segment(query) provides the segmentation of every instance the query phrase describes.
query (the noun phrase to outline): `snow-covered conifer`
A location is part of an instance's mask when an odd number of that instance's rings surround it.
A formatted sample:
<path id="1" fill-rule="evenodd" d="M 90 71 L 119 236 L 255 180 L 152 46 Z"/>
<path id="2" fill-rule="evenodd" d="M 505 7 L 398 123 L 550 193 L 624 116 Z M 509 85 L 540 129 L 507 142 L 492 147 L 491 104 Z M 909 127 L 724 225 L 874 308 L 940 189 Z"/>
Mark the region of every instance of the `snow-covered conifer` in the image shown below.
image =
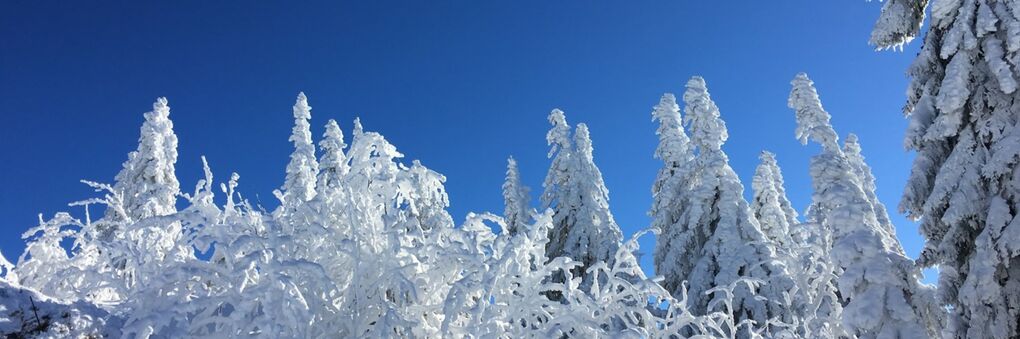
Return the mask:
<path id="1" fill-rule="evenodd" d="M 857 172 L 844 152 L 836 146 L 836 134 L 831 126 L 829 113 L 824 110 L 811 80 L 803 72 L 795 77 L 788 104 L 796 113 L 798 138 L 805 143 L 808 138 L 822 144 L 823 151 L 811 160 L 811 173 L 814 191 L 808 220 L 832 232 L 832 248 L 830 256 L 838 277 L 838 291 L 843 303 L 842 325 L 849 334 L 861 338 L 919 338 L 935 336 L 939 328 L 939 309 L 935 306 L 932 290 L 919 282 L 920 270 L 901 252 L 897 239 L 887 237 L 885 228 L 879 222 L 872 202 L 862 188 Z"/>
<path id="2" fill-rule="evenodd" d="M 121 171 L 117 174 L 113 188 L 122 199 L 121 205 L 122 209 L 107 209 L 105 226 L 113 226 L 109 223 L 128 220 L 139 220 L 148 217 L 166 215 L 176 212 L 176 199 L 180 189 L 175 173 L 175 164 L 177 160 L 177 138 L 173 130 L 173 123 L 169 118 L 170 109 L 166 98 L 160 97 L 153 104 L 153 110 L 144 114 L 145 120 L 141 128 L 138 149 L 130 153 Z M 109 232 L 108 228 L 102 232 Z"/>
<path id="3" fill-rule="evenodd" d="M 530 202 L 529 189 L 521 183 L 520 175 L 518 169 L 516 160 L 510 157 L 507 162 L 506 178 L 502 187 L 505 208 L 504 217 L 507 226 L 507 230 L 510 235 L 514 235 L 522 231 L 524 227 L 529 224 L 530 218 Z"/>
<path id="4" fill-rule="evenodd" d="M 927 242 L 917 262 L 925 266 L 938 266 L 940 274 L 938 293 L 940 301 L 951 310 L 948 338 L 1011 338 L 1020 336 L 1020 307 L 1020 272 L 1016 269 L 1020 257 L 1020 172 L 1017 168 L 1020 151 L 1020 110 L 1017 87 L 1020 80 L 1020 2 L 999 0 L 932 1 L 928 28 L 921 50 L 907 72 L 911 79 L 904 111 L 910 118 L 904 144 L 907 149 L 917 153 L 899 209 L 920 222 L 920 231 Z M 912 6 L 923 9 L 928 1 L 912 0 Z M 911 16 L 914 20 L 906 25 L 921 25 L 920 17 Z"/>
<path id="5" fill-rule="evenodd" d="M 652 227 L 660 231 L 654 254 L 654 261 L 656 273 L 665 277 L 664 284 L 668 291 L 675 292 L 681 287 L 689 272 L 675 270 L 684 268 L 675 262 L 674 251 L 682 251 L 684 244 L 667 240 L 667 236 L 673 235 L 673 225 L 678 222 L 686 207 L 685 195 L 690 193 L 690 174 L 693 167 L 694 152 L 689 139 L 683 128 L 683 124 L 679 107 L 673 94 L 665 92 L 657 105 L 653 107 L 652 118 L 660 123 L 656 133 L 660 139 L 654 156 L 663 162 L 652 188 L 653 204 L 648 214 L 652 217 Z"/>
<path id="6" fill-rule="evenodd" d="M 751 204 L 752 213 L 759 222 L 762 231 L 774 245 L 777 251 L 790 251 L 794 246 L 791 228 L 798 224 L 797 213 L 793 208 L 785 193 L 784 180 L 773 153 L 764 150 L 760 156 L 761 162 L 757 168 L 752 182 L 753 200 Z"/>
<path id="7" fill-rule="evenodd" d="M 331 118 L 327 123 L 323 137 L 319 144 L 322 154 L 319 164 L 318 173 L 318 180 L 316 186 L 318 193 L 336 189 L 340 187 L 340 182 L 349 170 L 349 165 L 344 150 L 347 146 L 344 142 L 343 137 L 343 133 L 336 121 Z"/>
<path id="8" fill-rule="evenodd" d="M 553 126 L 547 135 L 547 141 L 552 148 L 549 154 L 553 161 L 546 178 L 543 202 L 545 208 L 552 208 L 555 212 L 553 218 L 553 227 L 550 231 L 547 253 L 550 258 L 565 256 L 583 263 L 582 270 L 599 261 L 610 262 L 622 238 L 622 234 L 609 209 L 608 202 L 608 190 L 605 186 L 601 173 L 594 163 L 592 144 L 587 126 L 583 124 L 578 125 L 572 143 L 569 137 L 569 129 L 562 111 L 553 109 L 548 119 Z"/>
<path id="9" fill-rule="evenodd" d="M 559 197 L 569 194 L 563 190 L 569 189 L 569 180 L 573 170 L 572 161 L 574 147 L 570 138 L 570 126 L 567 122 L 563 111 L 554 108 L 548 116 L 548 120 L 553 127 L 547 132 L 546 139 L 550 149 L 547 155 L 552 161 L 543 184 L 544 190 L 541 197 L 542 207 L 544 209 L 557 205 Z"/>
<path id="10" fill-rule="evenodd" d="M 739 286 L 732 291 L 732 315 L 736 321 L 751 320 L 761 325 L 773 318 L 783 321 L 793 321 L 796 316 L 787 302 L 787 294 L 795 287 L 785 268 L 775 257 L 743 197 L 743 187 L 736 174 L 728 164 L 728 158 L 721 148 L 727 137 L 725 123 L 719 118 L 719 111 L 709 94 L 702 78 L 694 76 L 687 84 L 684 96 L 686 118 L 691 134 L 692 144 L 697 147 L 698 154 L 691 165 L 689 182 L 674 187 L 678 190 L 687 190 L 683 199 L 677 206 L 681 210 L 675 219 L 654 221 L 662 229 L 658 242 L 665 242 L 670 246 L 657 246 L 657 271 L 665 273 L 663 285 L 676 296 L 683 293 L 683 280 L 689 282 L 688 303 L 696 312 L 709 312 L 719 310 L 718 295 L 705 295 L 707 291 L 720 286 L 729 286 L 742 279 L 754 279 L 766 282 L 756 289 Z"/>
<path id="11" fill-rule="evenodd" d="M 890 243 L 894 244 L 896 249 L 905 255 L 905 252 L 896 237 L 895 227 L 892 223 L 885 206 L 877 197 L 877 191 L 876 181 L 870 167 L 865 161 L 858 138 L 855 134 L 850 133 L 844 142 L 843 151 L 853 170 L 855 175 L 860 181 L 860 185 L 867 197 L 874 210 L 878 222 L 886 237 L 892 239 Z"/>
<path id="12" fill-rule="evenodd" d="M 312 142 L 312 137 L 308 120 L 311 118 L 311 108 L 304 93 L 300 92 L 293 107 L 293 113 L 295 121 L 289 141 L 293 143 L 295 148 L 290 157 L 290 161 L 287 166 L 285 184 L 275 193 L 284 207 L 293 208 L 313 198 L 315 194 L 316 174 L 319 166 L 315 156 L 315 148 Z"/>
<path id="13" fill-rule="evenodd" d="M 684 130 L 679 107 L 673 94 L 665 92 L 652 112 L 652 118 L 660 123 L 656 133 L 660 140 L 655 152 L 655 158 L 660 159 L 665 164 L 659 170 L 652 188 L 653 200 L 653 205 L 648 214 L 653 217 L 653 227 L 661 230 L 674 223 L 679 216 L 683 195 L 688 192 L 689 179 L 688 175 L 694 158 L 693 148 L 690 144 L 690 140 Z M 670 246 L 669 242 L 657 242 L 657 247 Z M 656 250 L 656 253 L 665 253 L 669 250 Z M 656 257 L 657 261 L 663 259 Z"/>

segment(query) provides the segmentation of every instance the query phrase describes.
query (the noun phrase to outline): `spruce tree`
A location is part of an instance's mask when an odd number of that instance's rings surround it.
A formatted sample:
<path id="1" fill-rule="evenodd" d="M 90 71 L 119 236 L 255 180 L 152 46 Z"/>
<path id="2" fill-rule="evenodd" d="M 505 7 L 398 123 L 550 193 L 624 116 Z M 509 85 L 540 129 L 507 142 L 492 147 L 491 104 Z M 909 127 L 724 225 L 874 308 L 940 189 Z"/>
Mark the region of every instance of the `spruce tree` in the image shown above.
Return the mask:
<path id="1" fill-rule="evenodd" d="M 569 129 L 562 111 L 553 109 L 548 120 L 553 126 L 546 137 L 552 149 L 548 155 L 554 159 L 547 176 L 543 201 L 544 207 L 554 209 L 553 224 L 546 249 L 549 258 L 565 256 L 582 263 L 581 272 L 598 261 L 611 263 L 622 238 L 622 234 L 609 209 L 608 202 L 608 190 L 604 184 L 601 173 L 593 162 L 593 150 L 587 125 L 579 124 L 574 135 L 573 143 L 569 138 Z"/>
<path id="2" fill-rule="evenodd" d="M 1016 86 L 1020 80 L 1020 2 L 999 0 L 933 1 L 929 27 L 920 52 L 907 73 L 911 79 L 904 111 L 911 119 L 905 138 L 905 147 L 917 154 L 899 209 L 918 221 L 926 244 L 917 262 L 925 266 L 939 266 L 939 298 L 951 311 L 948 336 L 952 338 L 1012 338 L 1020 336 L 1020 241 L 1020 174 L 1017 167 L 1020 152 L 1020 101 Z M 895 10 L 884 8 L 873 36 L 902 27 L 921 26 L 923 15 L 903 15 Z M 894 40 L 872 39 L 878 48 L 895 47 L 917 34 L 917 30 L 909 32 L 908 39 Z M 914 12 L 923 13 L 928 1 L 900 0 L 905 5 L 896 8 L 920 8 Z"/>
<path id="3" fill-rule="evenodd" d="M 760 157 L 761 162 L 756 169 L 752 183 L 753 199 L 751 203 L 751 209 L 754 216 L 759 222 L 763 232 L 777 250 L 786 251 L 793 249 L 794 245 L 792 234 L 794 226 L 798 224 L 797 215 L 786 195 L 784 186 L 784 180 L 773 153 L 766 151 L 762 151 Z"/>
<path id="4" fill-rule="evenodd" d="M 844 142 L 843 151 L 847 158 L 856 177 L 860 180 L 860 184 L 874 210 L 878 222 L 886 237 L 894 239 L 891 243 L 896 244 L 895 249 L 905 255 L 905 252 L 897 239 L 895 227 L 892 223 L 885 206 L 877 197 L 877 188 L 874 176 L 869 165 L 865 161 L 858 138 L 855 134 L 850 133 Z"/>
<path id="5" fill-rule="evenodd" d="M 123 169 L 117 174 L 113 188 L 122 198 L 119 208 L 108 208 L 105 213 L 105 222 L 97 224 L 103 237 L 109 237 L 114 230 L 116 222 L 135 221 L 154 216 L 168 215 L 176 212 L 176 200 L 180 191 L 178 179 L 175 174 L 175 164 L 178 156 L 177 149 L 178 140 L 173 130 L 173 123 L 169 118 L 170 109 L 166 98 L 160 97 L 153 104 L 153 110 L 144 114 L 145 122 L 141 125 L 138 149 L 128 154 L 128 160 L 123 163 Z"/>
<path id="6" fill-rule="evenodd" d="M 658 242 L 670 243 L 668 247 L 658 245 L 657 250 L 669 249 L 667 253 L 656 253 L 661 268 L 671 274 L 662 282 L 675 296 L 683 293 L 683 279 L 689 280 L 688 303 L 697 312 L 720 311 L 721 304 L 712 301 L 729 297 L 719 293 L 708 295 L 704 294 L 715 287 L 729 286 L 744 279 L 758 279 L 764 283 L 754 289 L 738 283 L 732 297 L 732 315 L 736 321 L 752 320 L 761 325 L 771 319 L 792 322 L 796 316 L 785 295 L 794 289 L 793 282 L 784 266 L 775 256 L 743 196 L 743 187 L 721 147 L 727 138 L 725 123 L 720 118 L 718 108 L 711 99 L 703 78 L 693 77 L 687 84 L 683 99 L 685 103 L 686 123 L 691 133 L 692 144 L 697 148 L 697 155 L 692 163 L 688 182 L 673 187 L 685 195 L 674 220 L 658 220 L 654 222 L 662 227 Z"/>
<path id="7" fill-rule="evenodd" d="M 336 121 L 331 118 L 326 124 L 323 138 L 319 143 L 322 154 L 321 160 L 319 164 L 316 188 L 319 194 L 339 188 L 344 177 L 350 169 L 344 150 L 347 146 L 344 142 L 343 137 L 343 133 Z"/>
<path id="8" fill-rule="evenodd" d="M 516 161 L 511 156 L 507 161 L 506 179 L 502 187 L 505 208 L 504 215 L 507 231 L 510 235 L 514 235 L 520 232 L 527 231 L 527 227 L 530 223 L 530 204 L 529 189 L 522 184 Z"/>
<path id="9" fill-rule="evenodd" d="M 294 150 L 290 157 L 290 161 L 287 166 L 285 182 L 281 188 L 273 193 L 281 200 L 281 207 L 288 208 L 294 208 L 313 198 L 315 194 L 316 177 L 318 166 L 315 155 L 315 148 L 312 141 L 309 122 L 311 115 L 311 108 L 308 104 L 306 95 L 302 92 L 298 94 L 293 110 L 295 124 L 289 139 L 294 145 Z"/>
<path id="10" fill-rule="evenodd" d="M 684 130 L 680 110 L 674 95 L 670 93 L 662 94 L 658 104 L 653 108 L 652 117 L 660 123 L 656 133 L 660 139 L 654 155 L 663 162 L 652 188 L 653 204 L 649 214 L 652 218 L 652 227 L 659 232 L 654 251 L 654 265 L 656 274 L 664 277 L 663 284 L 666 289 L 674 293 L 680 290 L 689 270 L 674 261 L 684 252 L 684 244 L 667 240 L 675 230 L 674 226 L 684 212 L 686 195 L 691 193 L 690 173 L 693 166 L 694 153 L 689 138 Z"/>
<path id="11" fill-rule="evenodd" d="M 823 109 L 812 81 L 802 72 L 791 83 L 793 87 L 787 105 L 795 111 L 798 124 L 797 136 L 803 144 L 810 139 L 822 145 L 822 152 L 811 160 L 811 173 L 814 192 L 807 220 L 832 232 L 832 246 L 830 257 L 838 277 L 838 290 L 843 307 L 842 325 L 850 334 L 859 338 L 919 338 L 936 336 L 939 326 L 939 309 L 934 304 L 932 290 L 920 283 L 920 270 L 904 255 L 896 238 L 888 236 L 886 228 L 879 222 L 874 205 L 862 187 L 858 172 L 846 155 L 837 145 L 837 136 L 830 123 L 830 114 Z"/>

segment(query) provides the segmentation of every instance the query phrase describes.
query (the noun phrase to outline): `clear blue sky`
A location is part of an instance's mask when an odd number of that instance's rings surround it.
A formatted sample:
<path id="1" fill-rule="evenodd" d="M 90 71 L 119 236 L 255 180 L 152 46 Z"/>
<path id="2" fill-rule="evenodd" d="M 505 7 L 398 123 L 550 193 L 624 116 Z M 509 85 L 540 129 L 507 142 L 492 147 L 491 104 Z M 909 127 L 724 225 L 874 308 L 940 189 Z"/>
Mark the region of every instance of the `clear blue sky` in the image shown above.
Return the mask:
<path id="1" fill-rule="evenodd" d="M 584 121 L 590 126 L 596 158 L 610 190 L 611 208 L 626 235 L 649 225 L 650 187 L 660 163 L 652 157 L 657 141 L 649 112 L 663 92 L 681 93 L 689 76 L 703 75 L 729 129 L 730 139 L 724 147 L 747 189 L 762 148 L 775 152 L 785 173 L 790 197 L 800 210 L 808 205 L 811 193 L 807 165 L 817 146 L 801 146 L 794 138 L 794 115 L 786 106 L 790 80 L 800 70 L 811 74 L 841 136 L 856 132 L 878 179 L 880 199 L 895 211 L 911 162 L 901 143 L 906 122 L 900 113 L 906 86 L 905 69 L 916 53 L 917 43 L 900 52 L 875 52 L 865 43 L 881 2 L 800 0 L 796 1 L 415 1 L 403 3 L 385 1 L 297 3 L 191 1 L 159 4 L 7 1 L 0 4 L 0 183 L 0 249 L 12 261 L 22 252 L 21 232 L 36 224 L 36 214 L 69 210 L 82 217 L 82 208 L 68 208 L 65 203 L 94 196 L 78 179 L 110 182 L 136 143 L 143 114 L 157 96 L 168 96 L 180 144 L 177 171 L 183 189 L 190 192 L 201 173 L 200 155 L 206 155 L 219 181 L 235 171 L 241 174 L 240 189 L 247 197 L 275 207 L 271 191 L 281 184 L 291 147 L 287 140 L 292 122 L 290 109 L 297 91 L 306 91 L 313 109 L 313 132 L 318 138 L 327 119 L 336 118 L 349 136 L 352 118 L 360 116 L 367 130 L 380 131 L 411 160 L 416 159 L 447 176 L 453 216 L 459 223 L 468 211 L 503 211 L 500 190 L 507 156 L 514 155 L 536 200 L 547 168 L 546 115 L 553 108 L 563 108 L 571 125 Z M 899 236 L 912 257 L 922 245 L 915 225 L 894 213 Z M 649 269 L 653 238 L 642 241 Z"/>

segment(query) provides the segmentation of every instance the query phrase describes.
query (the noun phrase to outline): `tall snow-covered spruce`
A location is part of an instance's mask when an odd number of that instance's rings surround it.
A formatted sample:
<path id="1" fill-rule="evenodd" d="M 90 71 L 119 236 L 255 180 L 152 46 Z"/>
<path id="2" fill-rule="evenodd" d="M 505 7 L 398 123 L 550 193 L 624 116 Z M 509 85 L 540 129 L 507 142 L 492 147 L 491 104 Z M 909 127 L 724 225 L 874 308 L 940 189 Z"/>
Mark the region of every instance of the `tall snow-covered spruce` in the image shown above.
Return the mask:
<path id="1" fill-rule="evenodd" d="M 750 205 L 754 217 L 759 221 L 762 231 L 777 250 L 788 251 L 794 247 L 794 242 L 791 234 L 794 226 L 798 224 L 798 214 L 793 208 L 785 193 L 784 180 L 780 169 L 773 153 L 764 150 L 760 156 L 761 163 L 756 169 L 752 182 L 753 200 Z"/>
<path id="2" fill-rule="evenodd" d="M 313 198 L 316 193 L 316 174 L 319 166 L 316 159 L 314 146 L 312 142 L 312 135 L 310 130 L 311 108 L 304 93 L 300 92 L 293 107 L 293 114 L 295 121 L 289 141 L 294 144 L 294 150 L 290 156 L 290 161 L 287 166 L 285 182 L 281 188 L 274 193 L 281 202 L 281 208 L 294 208 Z"/>
<path id="3" fill-rule="evenodd" d="M 581 272 L 599 261 L 611 263 L 622 239 L 622 234 L 609 209 L 608 202 L 608 190 L 605 186 L 601 173 L 594 163 L 592 144 L 587 126 L 583 124 L 578 125 L 574 134 L 574 140 L 570 140 L 570 128 L 562 111 L 554 108 L 549 117 L 552 128 L 547 135 L 547 141 L 551 147 L 549 155 L 553 160 L 545 181 L 545 190 L 542 197 L 543 207 L 554 209 L 553 222 L 547 246 L 547 254 L 549 258 L 565 256 L 582 263 Z"/>
<path id="4" fill-rule="evenodd" d="M 860 185 L 875 213 L 876 218 L 880 226 L 884 236 L 890 239 L 889 242 L 894 245 L 895 250 L 905 255 L 905 252 L 896 236 L 895 227 L 892 223 L 885 206 L 877 197 L 877 189 L 876 180 L 869 165 L 865 161 L 858 138 L 855 134 L 850 133 L 844 142 L 843 151 L 855 175 L 859 180 Z"/>
<path id="5" fill-rule="evenodd" d="M 932 290 L 920 283 L 920 270 L 904 255 L 896 238 L 889 235 L 876 214 L 876 207 L 865 191 L 858 171 L 837 143 L 838 138 L 829 121 L 831 116 L 824 110 L 812 81 L 802 72 L 791 83 L 793 87 L 787 105 L 795 111 L 798 124 L 796 134 L 802 143 L 812 140 L 822 145 L 822 152 L 812 158 L 810 170 L 814 192 L 807 220 L 832 232 L 832 246 L 830 257 L 838 277 L 838 290 L 843 306 L 842 325 L 850 334 L 859 338 L 914 338 L 937 337 L 940 323 L 939 308 L 935 305 Z"/>
<path id="6" fill-rule="evenodd" d="M 930 23 L 921 51 L 907 72 L 911 79 L 904 111 L 910 118 L 904 145 L 917 154 L 899 209 L 920 222 L 920 230 L 926 242 L 918 262 L 925 266 L 939 266 L 939 298 L 952 312 L 946 336 L 953 338 L 1014 338 L 1020 336 L 1020 250 L 1020 147 L 1020 49 L 1020 4 L 1016 1 L 985 0 L 937 1 L 932 3 Z M 903 14 L 884 8 L 872 36 L 881 36 L 900 27 L 920 27 L 924 16 Z M 872 39 L 872 43 L 881 48 L 894 47 L 907 41 L 919 32 L 913 29 L 904 40 Z M 922 14 L 928 2 L 921 0 L 899 0 L 905 4 L 898 8 L 918 8 Z"/>
<path id="7" fill-rule="evenodd" d="M 794 289 L 793 282 L 785 268 L 776 258 L 743 196 L 743 187 L 721 147 L 727 138 L 726 128 L 702 78 L 694 77 L 688 81 L 684 95 L 686 123 L 691 132 L 691 140 L 698 153 L 690 165 L 687 181 L 659 187 L 656 200 L 682 196 L 682 200 L 664 204 L 677 211 L 660 210 L 653 214 L 661 233 L 657 242 L 665 244 L 656 248 L 656 270 L 667 274 L 663 283 L 675 295 L 683 294 L 683 280 L 689 283 L 688 302 L 696 312 L 719 311 L 720 304 L 715 301 L 725 297 L 716 293 L 706 295 L 712 288 L 736 284 L 743 279 L 759 280 L 763 282 L 757 289 L 741 284 L 734 290 L 731 313 L 735 321 L 750 320 L 762 325 L 771 320 L 793 322 L 796 316 L 791 305 L 787 304 L 787 295 Z M 675 153 L 679 157 L 659 155 L 663 160 L 670 159 L 678 163 L 684 161 L 682 131 L 678 131 L 679 114 L 667 95 L 653 113 L 663 125 L 660 129 L 660 149 Z M 661 170 L 660 177 L 673 170 Z M 666 167 L 678 166 L 667 162 Z"/>
<path id="8" fill-rule="evenodd" d="M 505 182 L 502 187 L 505 207 L 504 214 L 507 230 L 510 235 L 514 235 L 525 230 L 526 225 L 530 224 L 530 204 L 529 189 L 521 183 L 520 176 L 516 160 L 511 157 L 507 161 L 507 166 Z"/>
<path id="9" fill-rule="evenodd" d="M 652 117 L 660 123 L 656 133 L 660 139 L 654 155 L 663 162 L 652 188 L 653 204 L 649 214 L 652 218 L 652 227 L 660 232 L 654 252 L 654 265 L 656 273 L 664 277 L 663 286 L 674 294 L 681 289 L 689 271 L 689 267 L 677 264 L 676 259 L 687 246 L 682 242 L 666 241 L 676 230 L 675 225 L 687 207 L 686 196 L 691 190 L 691 170 L 693 166 L 694 153 L 689 138 L 684 130 L 679 107 L 673 94 L 667 93 L 662 95 L 658 104 L 653 108 Z"/>
<path id="10" fill-rule="evenodd" d="M 344 150 L 347 146 L 344 142 L 343 137 L 343 133 L 336 121 L 331 118 L 326 124 L 323 138 L 319 143 L 322 154 L 319 164 L 317 182 L 316 187 L 318 195 L 330 190 L 340 189 L 342 180 L 350 169 Z"/>
<path id="11" fill-rule="evenodd" d="M 144 114 L 145 121 L 141 127 L 137 150 L 128 154 L 128 160 L 124 162 L 123 168 L 115 178 L 114 190 L 121 198 L 120 209 L 108 208 L 105 213 L 107 221 L 113 222 L 130 220 L 135 221 L 149 217 L 166 215 L 176 212 L 176 199 L 180 191 L 178 179 L 175 174 L 175 164 L 178 156 L 177 149 L 178 140 L 173 130 L 173 123 L 169 118 L 170 109 L 166 98 L 160 97 L 153 104 L 153 110 Z"/>

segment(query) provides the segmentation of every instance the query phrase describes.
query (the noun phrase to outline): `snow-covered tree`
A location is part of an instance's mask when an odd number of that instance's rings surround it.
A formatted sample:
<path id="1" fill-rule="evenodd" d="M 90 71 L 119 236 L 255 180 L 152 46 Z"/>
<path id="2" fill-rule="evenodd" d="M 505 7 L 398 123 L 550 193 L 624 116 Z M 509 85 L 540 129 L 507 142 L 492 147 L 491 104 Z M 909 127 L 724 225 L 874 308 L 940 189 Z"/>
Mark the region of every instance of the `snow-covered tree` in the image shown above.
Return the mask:
<path id="1" fill-rule="evenodd" d="M 894 244 L 895 249 L 905 255 L 905 252 L 897 239 L 896 234 L 895 227 L 892 223 L 885 206 L 877 197 L 877 188 L 874 176 L 869 165 L 865 161 L 858 138 L 855 134 L 850 133 L 844 142 L 843 151 L 853 170 L 855 175 L 860 181 L 861 190 L 863 190 L 874 210 L 876 217 L 885 237 L 890 238 L 890 243 Z"/>
<path id="2" fill-rule="evenodd" d="M 505 209 L 504 216 L 507 226 L 508 235 L 514 235 L 522 231 L 524 226 L 529 224 L 531 211 L 529 189 L 521 183 L 520 175 L 518 169 L 516 160 L 511 157 L 507 160 L 506 178 L 502 187 Z"/>
<path id="3" fill-rule="evenodd" d="M 660 159 L 665 164 L 659 170 L 652 188 L 653 200 L 653 205 L 648 214 L 653 217 L 653 228 L 663 231 L 668 226 L 674 224 L 682 211 L 683 196 L 689 192 L 689 175 L 694 157 L 693 148 L 690 144 L 690 140 L 684 130 L 679 107 L 673 94 L 667 93 L 662 95 L 659 103 L 653 108 L 652 117 L 660 123 L 656 133 L 659 138 L 659 143 L 655 153 L 655 158 Z M 661 254 L 667 254 L 670 250 L 659 247 L 670 247 L 670 243 L 661 241 L 656 243 L 657 249 L 654 253 Z M 669 275 L 658 268 L 666 269 L 675 266 L 663 265 L 659 262 L 665 259 L 655 256 L 657 272 L 665 276 Z"/>
<path id="4" fill-rule="evenodd" d="M 674 186 L 678 191 L 672 194 L 684 194 L 678 217 L 672 220 L 654 222 L 662 228 L 658 242 L 667 242 L 670 246 L 657 246 L 658 251 L 669 251 L 664 253 L 656 253 L 658 272 L 669 272 L 663 283 L 675 296 L 683 292 L 683 280 L 687 280 L 690 286 L 688 305 L 699 312 L 717 310 L 719 296 L 704 294 L 714 288 L 733 284 L 743 279 L 753 279 L 764 282 L 759 288 L 740 286 L 733 290 L 731 312 L 736 321 L 750 320 L 762 325 L 771 319 L 793 322 L 797 316 L 789 302 L 789 293 L 794 289 L 793 282 L 782 263 L 777 261 L 775 256 L 743 196 L 743 187 L 736 174 L 728 164 L 728 158 L 721 148 L 727 137 L 725 123 L 719 118 L 719 110 L 710 97 L 703 78 L 693 77 L 688 81 L 684 95 L 686 123 L 690 130 L 692 143 L 699 152 L 691 165 L 689 182 Z M 680 118 L 673 116 L 670 121 Z"/>
<path id="5" fill-rule="evenodd" d="M 794 309 L 801 317 L 795 324 L 797 333 L 803 336 L 830 337 L 847 337 L 840 324 L 842 307 L 838 298 L 833 265 L 829 260 L 829 252 L 831 248 L 831 232 L 815 223 L 799 223 L 797 213 L 785 194 L 784 179 L 772 152 L 763 151 L 760 156 L 761 162 L 757 168 L 752 183 L 754 195 L 751 205 L 752 213 L 759 222 L 763 232 L 773 245 L 777 258 L 785 264 L 798 289 L 792 296 Z"/>
<path id="6" fill-rule="evenodd" d="M 322 156 L 319 163 L 317 185 L 316 183 L 317 194 L 320 194 L 327 190 L 335 190 L 340 188 L 340 182 L 350 169 L 344 150 L 347 146 L 344 142 L 343 137 L 343 133 L 336 121 L 331 118 L 326 125 L 323 139 L 318 143 L 322 152 Z"/>
<path id="7" fill-rule="evenodd" d="M 761 162 L 757 168 L 752 183 L 753 199 L 751 203 L 751 209 L 754 216 L 759 222 L 762 231 L 778 251 L 790 251 L 794 246 L 792 234 L 792 227 L 798 224 L 797 218 L 798 214 L 793 208 L 785 193 L 784 180 L 780 169 L 773 153 L 764 150 L 760 156 Z"/>
<path id="8" fill-rule="evenodd" d="M 290 157 L 290 161 L 287 166 L 285 182 L 281 188 L 274 193 L 281 202 L 281 207 L 288 208 L 294 208 L 315 197 L 316 175 L 319 166 L 316 159 L 310 128 L 311 108 L 304 93 L 300 92 L 293 107 L 293 113 L 295 121 L 289 141 L 294 144 L 294 150 Z"/>
<path id="9" fill-rule="evenodd" d="M 153 104 L 153 110 L 144 114 L 145 120 L 141 128 L 137 150 L 128 154 L 128 160 L 123 163 L 123 169 L 117 174 L 113 188 L 121 198 L 120 208 L 111 208 L 106 210 L 105 222 L 99 225 L 104 238 L 111 237 L 117 222 L 128 220 L 138 220 L 149 217 L 165 215 L 176 212 L 176 200 L 180 190 L 175 171 L 175 164 L 177 160 L 177 138 L 173 130 L 173 123 L 169 118 L 170 109 L 166 98 L 160 97 Z"/>
<path id="10" fill-rule="evenodd" d="M 896 239 L 887 236 L 885 227 L 880 223 L 874 206 L 862 187 L 862 181 L 852 163 L 836 143 L 837 137 L 829 122 L 831 116 L 823 108 L 812 81 L 802 72 L 795 77 L 788 104 L 795 112 L 798 123 L 797 136 L 803 144 L 810 139 L 822 145 L 823 151 L 811 160 L 811 173 L 814 192 L 808 220 L 832 232 L 832 246 L 830 257 L 838 276 L 838 291 L 843 303 L 842 324 L 850 334 L 860 338 L 919 338 L 936 336 L 939 329 L 939 308 L 935 305 L 932 289 L 920 283 L 920 271 L 903 253 Z"/>
<path id="11" fill-rule="evenodd" d="M 927 242 L 917 262 L 925 266 L 939 266 L 939 299 L 952 311 L 946 337 L 957 338 L 1011 338 L 1019 336 L 1020 300 L 1020 234 L 1020 173 L 1017 169 L 1020 150 L 1020 108 L 1017 87 L 1020 77 L 1020 7 L 1016 1 L 986 0 L 932 1 L 930 22 L 921 51 L 907 72 L 911 79 L 904 111 L 911 118 L 905 139 L 905 148 L 916 152 L 913 168 L 899 209 L 920 222 L 920 231 Z M 881 20 L 876 25 L 876 32 L 888 31 L 887 26 L 919 26 L 924 17 L 913 15 L 895 21 Z M 908 5 L 923 11 L 927 1 L 915 0 Z M 894 43 L 878 40 L 877 47 L 891 47 Z"/>
<path id="12" fill-rule="evenodd" d="M 622 234 L 609 209 L 608 202 L 608 190 L 605 186 L 602 176 L 593 159 L 593 150 L 589 132 L 586 124 L 579 124 L 575 130 L 573 143 L 569 139 L 569 129 L 562 111 L 554 109 L 548 118 L 554 127 L 548 133 L 547 140 L 552 148 L 549 155 L 555 156 L 547 176 L 543 201 L 545 208 L 552 208 L 555 212 L 546 253 L 552 258 L 563 256 L 569 257 L 582 263 L 582 272 L 598 261 L 610 262 L 622 238 Z"/>
<path id="13" fill-rule="evenodd" d="M 648 214 L 652 217 L 652 227 L 659 231 L 654 252 L 655 273 L 664 277 L 663 286 L 673 293 L 681 289 L 689 273 L 690 267 L 676 264 L 675 256 L 682 252 L 687 245 L 681 242 L 667 241 L 667 237 L 675 235 L 675 226 L 688 207 L 686 195 L 691 193 L 691 178 L 693 166 L 694 150 L 684 129 L 679 107 L 673 94 L 667 93 L 662 95 L 658 104 L 653 107 L 652 118 L 660 123 L 656 133 L 660 139 L 654 156 L 663 162 L 652 188 L 653 204 Z"/>

